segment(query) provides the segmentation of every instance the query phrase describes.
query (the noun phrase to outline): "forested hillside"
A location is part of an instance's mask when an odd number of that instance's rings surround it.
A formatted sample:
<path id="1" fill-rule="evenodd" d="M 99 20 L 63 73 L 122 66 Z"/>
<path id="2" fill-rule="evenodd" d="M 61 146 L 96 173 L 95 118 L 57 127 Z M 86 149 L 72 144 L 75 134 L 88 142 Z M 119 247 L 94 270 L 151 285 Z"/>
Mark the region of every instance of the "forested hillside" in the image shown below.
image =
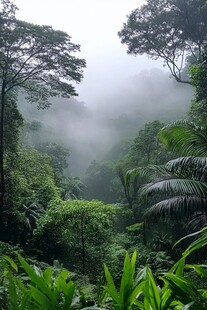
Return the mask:
<path id="1" fill-rule="evenodd" d="M 104 309 L 127 310 L 207 309 L 206 273 L 207 217 L 207 125 L 206 121 L 207 109 L 207 8 L 205 0 L 148 0 L 130 13 L 118 34 L 122 43 L 127 45 L 128 53 L 136 56 L 145 54 L 154 59 L 160 58 L 168 70 L 164 69 L 145 70 L 126 80 L 119 92 L 114 92 L 113 96 L 97 99 L 96 107 L 77 99 L 75 83 L 80 83 L 84 77 L 85 60 L 79 56 L 80 46 L 72 42 L 70 35 L 51 26 L 41 26 L 19 20 L 16 14 L 18 8 L 11 0 L 1 0 L 0 13 L 0 249 L 0 310 L 33 310 Z"/>

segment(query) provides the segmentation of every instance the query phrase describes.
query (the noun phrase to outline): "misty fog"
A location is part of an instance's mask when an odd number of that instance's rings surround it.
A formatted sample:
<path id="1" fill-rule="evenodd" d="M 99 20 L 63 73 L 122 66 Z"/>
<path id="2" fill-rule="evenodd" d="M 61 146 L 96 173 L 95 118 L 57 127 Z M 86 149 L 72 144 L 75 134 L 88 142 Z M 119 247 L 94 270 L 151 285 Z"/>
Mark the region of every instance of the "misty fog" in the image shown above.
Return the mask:
<path id="1" fill-rule="evenodd" d="M 51 98 L 52 106 L 47 110 L 37 110 L 36 106 L 28 103 L 20 97 L 19 102 L 20 109 L 24 117 L 28 121 L 41 121 L 43 129 L 40 133 L 36 133 L 36 138 L 41 142 L 53 141 L 64 146 L 69 147 L 70 151 L 69 169 L 71 174 L 75 176 L 82 175 L 89 164 L 93 159 L 100 160 L 107 154 L 111 147 L 122 140 L 134 138 L 145 122 L 157 119 L 165 122 L 169 122 L 184 117 L 188 110 L 193 91 L 189 85 L 179 84 L 169 77 L 169 73 L 159 69 L 152 69 L 150 70 L 145 70 L 136 75 L 126 79 L 123 84 L 115 82 L 115 87 L 111 86 L 110 92 L 104 97 L 98 94 L 95 87 L 91 90 L 96 98 L 96 105 L 90 105 L 90 102 L 82 102 L 78 101 L 78 97 L 69 99 L 57 98 Z"/>
<path id="2" fill-rule="evenodd" d="M 152 69 L 153 66 L 162 66 L 162 60 L 154 61 L 144 56 L 134 57 L 127 55 L 125 46 L 121 44 L 120 40 L 117 34 L 126 20 L 126 14 L 144 2 L 133 0 L 128 1 L 120 0 L 101 1 L 92 0 L 88 1 L 78 0 L 69 1 L 61 0 L 59 2 L 46 0 L 42 1 L 38 0 L 34 1 L 16 0 L 19 10 L 18 14 L 19 18 L 34 23 L 51 25 L 55 28 L 65 31 L 72 36 L 72 41 L 81 45 L 81 52 L 79 56 L 85 58 L 88 66 L 84 71 L 84 79 L 76 88 L 80 97 L 72 98 L 68 100 L 60 98 L 52 98 L 53 103 L 49 110 L 42 111 L 20 99 L 19 105 L 25 118 L 29 121 L 37 120 L 43 123 L 42 131 L 36 132 L 32 138 L 43 142 L 49 140 L 55 141 L 70 148 L 70 173 L 74 175 L 82 175 L 90 162 L 95 159 L 100 161 L 105 156 L 112 146 L 122 140 L 132 139 L 143 126 L 145 122 L 156 119 L 166 122 L 183 117 L 187 112 L 192 95 L 190 85 L 182 85 L 175 82 L 164 69 Z M 50 15 L 45 13 L 50 6 Z M 91 6 L 92 10 L 88 10 Z"/>

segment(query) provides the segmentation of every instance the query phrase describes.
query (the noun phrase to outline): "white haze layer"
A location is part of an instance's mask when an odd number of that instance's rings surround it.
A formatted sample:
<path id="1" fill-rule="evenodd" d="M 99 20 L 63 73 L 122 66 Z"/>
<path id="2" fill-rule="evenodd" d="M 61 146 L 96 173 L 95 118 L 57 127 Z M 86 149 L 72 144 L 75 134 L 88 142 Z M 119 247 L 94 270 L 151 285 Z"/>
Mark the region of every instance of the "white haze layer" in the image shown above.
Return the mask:
<path id="1" fill-rule="evenodd" d="M 56 98 L 52 100 L 53 104 L 49 110 L 38 111 L 35 106 L 28 105 L 28 103 L 21 105 L 21 110 L 26 119 L 42 121 L 46 129 L 44 137 L 40 138 L 47 142 L 52 139 L 61 144 L 67 146 L 71 149 L 70 170 L 74 175 L 81 175 L 90 162 L 95 159 L 103 159 L 112 146 L 124 139 L 134 138 L 147 121 L 158 120 L 165 122 L 169 122 L 185 116 L 189 108 L 189 104 L 192 97 L 192 92 L 189 85 L 180 84 L 169 78 L 169 74 L 159 69 L 141 71 L 139 74 L 125 80 L 124 84 L 110 93 L 97 99 L 97 106 L 92 108 L 86 104 L 73 99 L 66 99 Z"/>

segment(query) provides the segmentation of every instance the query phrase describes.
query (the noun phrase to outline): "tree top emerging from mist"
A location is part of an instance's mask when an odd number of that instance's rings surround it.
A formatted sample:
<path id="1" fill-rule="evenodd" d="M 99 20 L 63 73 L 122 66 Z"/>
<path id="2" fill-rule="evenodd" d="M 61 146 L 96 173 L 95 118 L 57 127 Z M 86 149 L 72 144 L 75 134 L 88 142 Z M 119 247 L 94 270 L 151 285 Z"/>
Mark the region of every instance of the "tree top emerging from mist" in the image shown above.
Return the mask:
<path id="1" fill-rule="evenodd" d="M 154 59 L 161 58 L 164 60 L 164 64 L 167 65 L 171 73 L 178 82 L 190 83 L 188 80 L 183 78 L 182 73 L 183 68 L 185 65 L 185 60 L 187 55 L 192 55 L 191 61 L 196 62 L 201 55 L 203 48 L 207 42 L 207 5 L 205 0 L 147 0 L 146 4 L 132 11 L 122 29 L 118 34 L 122 43 L 126 44 L 128 48 L 128 53 L 134 55 L 141 54 L 145 54 Z"/>
<path id="2" fill-rule="evenodd" d="M 48 107 L 49 103 L 50 96 L 59 96 L 68 97 L 77 95 L 74 87 L 70 81 L 80 82 L 82 75 L 82 71 L 85 66 L 85 61 L 74 56 L 75 52 L 79 51 L 79 46 L 70 41 L 70 36 L 65 32 L 53 30 L 51 26 L 39 26 L 16 19 L 16 14 L 17 7 L 9 0 L 0 0 L 0 94 L 0 216 L 1 220 L 0 225 L 6 223 L 6 219 L 2 220 L 7 215 L 4 211 L 5 181 L 4 168 L 4 132 L 5 108 L 8 103 L 8 99 L 12 93 L 22 87 L 27 95 L 28 101 L 36 103 L 39 107 L 44 108 Z"/>
<path id="3" fill-rule="evenodd" d="M 39 106 L 45 106 L 50 96 L 55 96 L 59 95 L 66 97 L 77 95 L 74 87 L 70 81 L 80 82 L 83 76 L 82 71 L 85 66 L 85 60 L 75 57 L 74 53 L 80 50 L 80 46 L 71 42 L 71 37 L 66 33 L 62 31 L 58 31 L 49 26 L 39 26 L 16 19 L 15 15 L 17 8 L 10 0 L 1 0 L 0 25 L 0 82 L 6 95 L 11 90 L 21 85 L 28 94 L 28 100 L 38 102 Z"/>

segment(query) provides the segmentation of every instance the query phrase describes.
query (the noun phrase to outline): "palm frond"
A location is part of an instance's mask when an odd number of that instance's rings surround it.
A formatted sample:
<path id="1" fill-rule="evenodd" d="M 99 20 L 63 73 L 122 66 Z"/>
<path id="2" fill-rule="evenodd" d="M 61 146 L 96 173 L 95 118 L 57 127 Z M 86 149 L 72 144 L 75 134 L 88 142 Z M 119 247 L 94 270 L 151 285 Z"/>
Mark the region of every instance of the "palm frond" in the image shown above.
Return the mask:
<path id="1" fill-rule="evenodd" d="M 139 167 L 132 169 L 128 170 L 126 174 L 126 184 L 129 185 L 132 179 L 136 178 L 137 177 L 148 177 L 149 175 L 149 168 L 148 166 L 146 167 Z"/>
<path id="2" fill-rule="evenodd" d="M 26 227 L 31 231 L 36 227 L 36 223 L 37 221 L 41 216 L 44 212 L 45 211 L 40 204 L 33 203 L 28 206 L 27 206 L 23 204 L 22 207 L 23 212 L 21 212 L 24 218 L 24 222 Z"/>
<path id="3" fill-rule="evenodd" d="M 162 218 L 166 220 L 168 219 L 177 218 L 184 216 L 190 216 L 193 214 L 203 214 L 207 213 L 207 198 L 203 198 L 194 196 L 176 196 L 159 202 L 148 208 L 145 214 L 145 217 L 146 221 L 155 221 L 160 218 Z"/>
<path id="4" fill-rule="evenodd" d="M 159 137 L 166 146 L 173 151 L 185 156 L 207 156 L 207 127 L 196 126 L 194 122 L 190 122 L 187 120 L 182 120 L 173 123 L 162 128 L 159 133 Z"/>
<path id="5" fill-rule="evenodd" d="M 155 182 L 149 183 L 141 187 L 141 195 L 144 196 L 148 197 L 156 193 L 160 195 L 165 194 L 183 195 L 187 195 L 203 197 L 203 198 L 207 197 L 207 186 L 206 184 L 196 180 L 188 179 L 177 179 L 172 177 L 167 179 Z"/>
<path id="6" fill-rule="evenodd" d="M 131 175 L 142 175 L 143 173 L 148 174 L 149 179 L 152 181 L 141 188 L 141 196 L 147 198 L 147 202 L 153 204 L 146 212 L 146 219 L 160 217 L 172 217 L 176 215 L 199 215 L 203 219 L 207 217 L 207 188 L 207 122 L 203 127 L 198 126 L 194 123 L 187 120 L 182 120 L 166 126 L 159 132 L 159 137 L 165 145 L 173 151 L 178 153 L 186 157 L 181 157 L 171 160 L 164 166 L 151 166 L 138 168 L 128 172 L 128 177 L 129 183 Z M 198 223 L 198 217 L 192 224 Z"/>
<path id="7" fill-rule="evenodd" d="M 207 213 L 199 212 L 195 212 L 197 213 L 193 214 L 192 218 L 186 226 L 187 230 L 190 232 L 197 230 L 198 228 L 201 229 L 207 225 Z"/>
<path id="8" fill-rule="evenodd" d="M 197 157 L 189 156 L 187 157 L 180 157 L 172 160 L 167 163 L 166 166 L 171 172 L 171 173 L 176 175 L 177 176 L 188 177 L 199 180 L 205 180 L 207 176 L 207 157 Z"/>
<path id="9" fill-rule="evenodd" d="M 151 180 L 156 178 L 157 179 L 164 178 L 172 176 L 171 175 L 170 169 L 165 165 L 147 165 L 149 166 L 139 167 L 138 167 L 134 169 L 128 170 L 126 174 L 126 183 L 128 187 L 130 183 L 135 177 L 146 178 L 146 177 Z"/>

